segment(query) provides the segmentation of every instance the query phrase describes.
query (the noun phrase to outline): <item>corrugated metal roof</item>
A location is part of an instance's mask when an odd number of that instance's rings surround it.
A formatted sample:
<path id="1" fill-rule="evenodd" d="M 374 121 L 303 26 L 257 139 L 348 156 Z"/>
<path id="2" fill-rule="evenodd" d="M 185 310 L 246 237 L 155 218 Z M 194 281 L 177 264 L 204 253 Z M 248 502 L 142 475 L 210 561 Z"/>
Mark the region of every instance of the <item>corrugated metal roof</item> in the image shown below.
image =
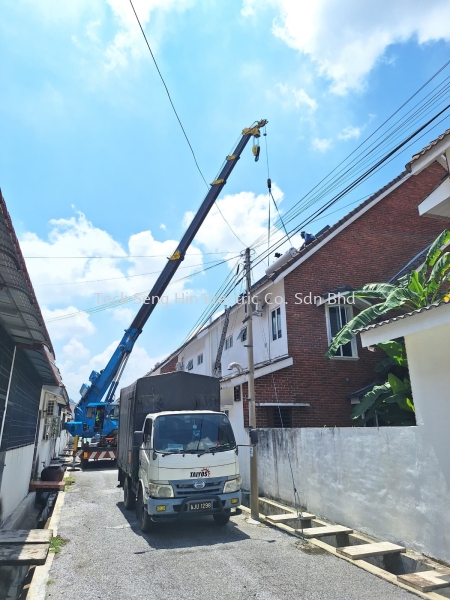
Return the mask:
<path id="1" fill-rule="evenodd" d="M 410 312 L 399 315 L 383 321 L 371 324 L 363 328 L 352 330 L 355 334 L 375 329 L 384 325 L 404 319 L 423 312 L 429 311 L 438 307 L 444 304 L 450 304 L 450 299 L 448 300 L 442 300 L 438 302 L 433 303 L 425 307 L 420 308 Z"/>
<path id="2" fill-rule="evenodd" d="M 412 157 L 410 161 L 406 164 L 406 168 L 409 173 L 411 170 L 411 165 L 432 148 L 450 134 L 450 129 L 447 130 L 431 142 L 426 146 L 419 152 Z"/>
<path id="3" fill-rule="evenodd" d="M 24 350 L 45 384 L 61 385 L 61 378 L 58 370 L 54 363 L 54 353 L 50 338 L 34 291 L 20 247 L 5 201 L 0 190 L 0 323 L 16 344 Z"/>

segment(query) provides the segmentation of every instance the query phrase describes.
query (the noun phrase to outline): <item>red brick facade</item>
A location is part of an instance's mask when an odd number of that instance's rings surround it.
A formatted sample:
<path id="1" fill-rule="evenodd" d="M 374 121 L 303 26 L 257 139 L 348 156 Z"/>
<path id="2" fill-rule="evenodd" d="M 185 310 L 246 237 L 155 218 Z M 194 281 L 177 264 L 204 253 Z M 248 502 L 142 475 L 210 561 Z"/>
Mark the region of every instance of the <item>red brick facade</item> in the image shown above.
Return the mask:
<path id="1" fill-rule="evenodd" d="M 167 363 L 162 366 L 160 370 L 161 374 L 168 373 L 172 372 L 176 370 L 176 366 L 178 359 L 178 355 L 176 355 L 170 359 Z"/>
<path id="2" fill-rule="evenodd" d="M 324 306 L 296 304 L 295 294 L 301 292 L 319 296 L 326 292 L 348 284 L 356 288 L 366 283 L 388 281 L 411 259 L 433 241 L 446 226 L 446 220 L 419 217 L 417 206 L 438 184 L 446 172 L 437 162 L 418 174 L 407 179 L 389 194 L 349 225 L 285 277 L 286 313 L 289 355 L 293 357 L 294 365 L 255 380 L 257 402 L 306 402 L 311 406 L 292 409 L 292 427 L 319 427 L 350 426 L 351 405 L 348 397 L 350 393 L 370 383 L 376 378 L 372 368 L 382 357 L 380 352 L 372 353 L 358 345 L 358 360 L 338 359 L 329 360 L 324 358 L 328 343 Z M 268 412 L 272 408 L 256 407 L 257 427 L 268 427 Z M 248 426 L 248 406 L 244 399 L 245 426 Z M 247 398 L 246 388 L 242 397 Z"/>

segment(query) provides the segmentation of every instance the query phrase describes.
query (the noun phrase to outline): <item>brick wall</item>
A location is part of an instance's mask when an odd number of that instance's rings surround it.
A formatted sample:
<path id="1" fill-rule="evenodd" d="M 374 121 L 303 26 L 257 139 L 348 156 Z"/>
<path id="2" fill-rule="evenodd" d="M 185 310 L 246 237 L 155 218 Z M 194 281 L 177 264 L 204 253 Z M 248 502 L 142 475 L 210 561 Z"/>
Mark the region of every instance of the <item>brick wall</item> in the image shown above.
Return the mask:
<path id="1" fill-rule="evenodd" d="M 348 426 L 352 424 L 350 419 L 351 407 L 348 395 L 373 381 L 376 377 L 372 367 L 384 356 L 380 351 L 372 353 L 362 348 L 357 338 L 359 360 L 330 360 L 323 358 L 328 345 L 324 306 L 295 304 L 295 293 L 299 292 L 319 295 L 347 284 L 357 287 L 366 283 L 387 281 L 437 236 L 446 226 L 446 221 L 419 217 L 417 206 L 438 184 L 446 172 L 439 164 L 435 163 L 416 176 L 411 177 L 331 240 L 285 278 L 286 310 L 289 354 L 295 359 L 292 366 L 255 380 L 256 398 L 258 402 L 309 402 L 311 407 L 294 408 L 292 412 L 293 426 L 314 427 Z M 257 407 L 257 427 L 267 427 L 267 408 Z M 248 403 L 244 401 L 244 415 L 248 426 Z M 242 398 L 248 397 L 245 391 Z"/>
<path id="2" fill-rule="evenodd" d="M 169 373 L 175 371 L 176 369 L 176 365 L 178 361 L 178 356 L 175 356 L 161 368 L 161 374 L 165 373 Z"/>

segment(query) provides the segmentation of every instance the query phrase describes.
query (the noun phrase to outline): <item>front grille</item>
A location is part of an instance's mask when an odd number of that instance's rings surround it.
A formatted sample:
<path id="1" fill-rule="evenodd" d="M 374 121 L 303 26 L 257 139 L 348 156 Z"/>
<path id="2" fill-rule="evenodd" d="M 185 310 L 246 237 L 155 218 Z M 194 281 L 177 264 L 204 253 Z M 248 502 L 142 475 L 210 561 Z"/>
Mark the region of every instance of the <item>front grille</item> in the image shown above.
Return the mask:
<path id="1" fill-rule="evenodd" d="M 197 496 L 213 494 L 214 495 L 221 494 L 226 479 L 220 478 L 215 478 L 208 480 L 201 480 L 205 482 L 205 487 L 201 489 L 197 489 L 193 486 L 198 479 L 188 480 L 170 483 L 172 484 L 174 491 L 174 496 L 177 498 L 184 498 L 190 496 Z"/>

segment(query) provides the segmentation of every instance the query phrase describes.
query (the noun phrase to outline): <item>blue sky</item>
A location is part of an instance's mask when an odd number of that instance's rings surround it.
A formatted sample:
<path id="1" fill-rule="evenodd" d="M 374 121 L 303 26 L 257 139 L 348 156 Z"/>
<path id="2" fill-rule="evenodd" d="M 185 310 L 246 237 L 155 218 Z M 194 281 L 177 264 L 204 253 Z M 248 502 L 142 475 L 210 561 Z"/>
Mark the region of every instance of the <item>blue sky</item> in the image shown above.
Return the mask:
<path id="1" fill-rule="evenodd" d="M 179 128 L 127 0 L 40 0 L 4 0 L 0 9 L 0 53 L 3 62 L 0 89 L 1 148 L 0 153 L 0 186 L 11 214 L 56 351 L 57 362 L 73 399 L 93 368 L 102 369 L 138 307 L 134 304 L 93 314 L 78 312 L 77 316 L 58 321 L 51 319 L 98 306 L 106 295 L 129 295 L 148 290 L 181 236 L 190 214 L 200 205 L 206 189 Z M 270 171 L 281 210 L 285 213 L 449 59 L 450 5 L 444 0 L 357 1 L 300 3 L 293 0 L 135 0 L 135 5 L 207 181 L 211 182 L 242 128 L 261 118 L 267 118 Z M 261 160 L 254 164 L 249 147 L 239 162 L 218 203 L 243 243 L 250 244 L 267 229 L 267 210 L 265 150 L 263 141 Z M 178 346 L 206 306 L 173 305 L 156 308 L 130 360 L 124 383 L 146 372 L 158 360 Z M 242 247 L 214 208 L 176 279 L 197 271 L 215 259 L 237 255 Z M 403 169 L 411 154 L 449 126 L 448 118 L 332 209 L 339 211 L 309 226 L 313 232 L 338 219 L 351 208 L 341 208 L 378 189 Z M 230 271 L 223 265 L 173 285 L 170 294 L 214 292 Z M 102 259 L 59 258 L 102 255 Z M 157 258 L 110 258 L 131 255 Z"/>

